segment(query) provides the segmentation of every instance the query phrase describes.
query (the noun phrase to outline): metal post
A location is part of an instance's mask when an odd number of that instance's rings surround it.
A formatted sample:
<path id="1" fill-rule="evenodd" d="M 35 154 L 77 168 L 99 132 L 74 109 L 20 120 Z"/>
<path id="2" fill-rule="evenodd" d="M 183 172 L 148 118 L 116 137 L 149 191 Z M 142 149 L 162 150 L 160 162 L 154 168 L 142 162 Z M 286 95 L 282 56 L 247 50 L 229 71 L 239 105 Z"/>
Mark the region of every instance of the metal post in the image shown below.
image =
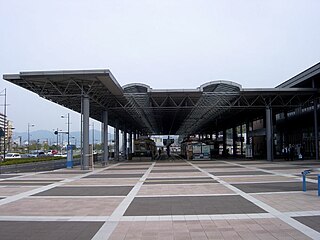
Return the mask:
<path id="1" fill-rule="evenodd" d="M 315 143 L 315 152 L 316 160 L 319 160 L 319 151 L 318 134 L 318 127 L 317 112 L 317 108 L 318 102 L 315 96 L 314 98 L 314 127 Z M 315 83 L 313 78 L 312 83 L 312 87 L 315 88 Z"/>
<path id="2" fill-rule="evenodd" d="M 68 121 L 67 125 L 68 123 L 68 131 L 67 129 L 68 133 L 68 147 L 70 144 L 70 114 L 68 113 L 67 115 Z"/>
<path id="3" fill-rule="evenodd" d="M 30 123 L 28 123 L 27 133 L 28 137 L 27 135 L 28 139 L 28 155 L 30 152 Z"/>
<path id="4" fill-rule="evenodd" d="M 89 101 L 89 97 L 86 95 L 85 94 L 82 98 L 83 114 L 83 120 L 82 124 L 83 134 L 83 164 L 82 169 L 84 170 L 88 170 L 89 168 L 89 105 L 90 105 Z"/>
<path id="5" fill-rule="evenodd" d="M 223 155 L 226 155 L 227 151 L 226 153 L 227 146 L 227 143 L 225 142 L 227 142 L 226 129 L 223 129 Z"/>
<path id="6" fill-rule="evenodd" d="M 57 151 L 59 151 L 59 130 L 57 127 L 57 140 L 56 138 Z M 29 141 L 29 140 L 28 139 L 28 141 Z"/>
<path id="7" fill-rule="evenodd" d="M 123 152 L 123 156 L 126 161 L 127 157 L 127 136 L 126 127 L 124 127 L 124 129 L 122 133 L 123 133 L 122 140 L 123 138 L 122 146 Z"/>
<path id="8" fill-rule="evenodd" d="M 115 156 L 115 160 L 118 161 L 119 161 L 119 124 L 117 120 L 116 125 L 114 129 L 115 129 L 115 151 L 114 149 Z"/>
<path id="9" fill-rule="evenodd" d="M 92 153 L 93 155 L 94 147 L 94 142 L 95 144 L 94 135 L 94 122 L 92 122 Z"/>
<path id="10" fill-rule="evenodd" d="M 133 137 L 134 141 L 137 140 L 137 133 L 138 132 L 134 131 L 134 136 Z"/>
<path id="11" fill-rule="evenodd" d="M 109 156 L 108 139 L 108 112 L 107 110 L 103 112 L 103 149 L 104 153 L 103 155 L 104 165 L 106 165 L 108 164 Z"/>
<path id="12" fill-rule="evenodd" d="M 306 184 L 306 175 L 304 174 L 302 175 L 303 179 L 303 184 L 302 189 L 303 187 L 303 192 L 306 192 L 306 187 L 307 189 Z"/>
<path id="13" fill-rule="evenodd" d="M 3 151 L 4 151 L 3 157 L 3 161 L 5 161 L 6 155 L 6 140 L 8 140 L 8 135 L 9 131 L 8 133 L 7 118 L 7 109 L 6 104 L 7 106 L 6 100 L 7 102 L 6 97 L 6 87 L 4 90 L 4 134 L 5 132 L 4 137 L 4 147 Z"/>
<path id="14" fill-rule="evenodd" d="M 320 196 L 320 174 L 318 174 L 318 196 Z"/>
<path id="15" fill-rule="evenodd" d="M 241 124 L 240 127 L 240 137 L 241 135 L 240 142 L 241 145 L 240 146 L 241 151 L 240 149 L 241 152 L 240 155 L 243 156 L 243 124 Z"/>
<path id="16" fill-rule="evenodd" d="M 237 142 L 236 144 L 237 136 L 237 128 L 235 127 L 233 127 L 232 131 L 233 129 L 233 156 L 236 156 L 237 154 Z"/>
<path id="17" fill-rule="evenodd" d="M 30 153 L 30 127 L 33 127 L 35 125 L 33 124 L 28 123 L 28 153 Z"/>
<path id="18" fill-rule="evenodd" d="M 273 161 L 273 137 L 272 130 L 273 126 L 272 121 L 272 110 L 269 105 L 268 107 L 267 105 L 266 110 L 266 136 L 267 154 L 267 160 L 269 161 Z"/>
<path id="19" fill-rule="evenodd" d="M 132 152 L 132 133 L 130 130 L 129 135 L 129 154 L 131 158 Z"/>

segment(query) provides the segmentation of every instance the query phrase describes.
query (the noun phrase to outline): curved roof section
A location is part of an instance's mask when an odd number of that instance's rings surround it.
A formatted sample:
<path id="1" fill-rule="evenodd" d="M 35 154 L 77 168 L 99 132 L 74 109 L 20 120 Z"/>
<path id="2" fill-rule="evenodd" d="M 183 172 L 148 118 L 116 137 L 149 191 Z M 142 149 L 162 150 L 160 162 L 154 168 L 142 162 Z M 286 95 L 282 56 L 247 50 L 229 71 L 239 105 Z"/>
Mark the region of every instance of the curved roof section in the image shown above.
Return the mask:
<path id="1" fill-rule="evenodd" d="M 204 92 L 234 92 L 241 91 L 242 87 L 240 84 L 230 81 L 220 80 L 218 81 L 213 81 L 203 84 L 199 87 L 200 90 Z"/>
<path id="2" fill-rule="evenodd" d="M 125 93 L 146 93 L 150 91 L 151 90 L 150 86 L 145 84 L 139 83 L 130 83 L 132 84 L 127 84 L 123 86 L 122 87 Z"/>

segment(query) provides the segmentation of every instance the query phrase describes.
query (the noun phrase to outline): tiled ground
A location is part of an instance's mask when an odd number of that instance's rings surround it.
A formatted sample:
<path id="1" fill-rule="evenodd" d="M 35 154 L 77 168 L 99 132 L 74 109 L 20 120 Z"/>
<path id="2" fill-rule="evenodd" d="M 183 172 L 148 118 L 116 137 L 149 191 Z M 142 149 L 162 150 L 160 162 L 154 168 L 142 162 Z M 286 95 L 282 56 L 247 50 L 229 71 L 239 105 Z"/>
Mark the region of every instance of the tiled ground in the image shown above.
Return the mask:
<path id="1" fill-rule="evenodd" d="M 134 239 L 320 239 L 320 199 L 317 195 L 316 176 L 314 172 L 308 179 L 308 192 L 301 192 L 301 171 L 308 168 L 319 167 L 319 163 L 311 161 L 270 163 L 265 161 L 193 161 L 176 160 L 172 161 L 144 162 L 127 162 L 111 165 L 105 168 L 97 168 L 93 171 L 82 171 L 76 168 L 71 170 L 65 169 L 42 173 L 12 174 L 0 175 L 0 239 L 119 239 L 123 240 Z"/>

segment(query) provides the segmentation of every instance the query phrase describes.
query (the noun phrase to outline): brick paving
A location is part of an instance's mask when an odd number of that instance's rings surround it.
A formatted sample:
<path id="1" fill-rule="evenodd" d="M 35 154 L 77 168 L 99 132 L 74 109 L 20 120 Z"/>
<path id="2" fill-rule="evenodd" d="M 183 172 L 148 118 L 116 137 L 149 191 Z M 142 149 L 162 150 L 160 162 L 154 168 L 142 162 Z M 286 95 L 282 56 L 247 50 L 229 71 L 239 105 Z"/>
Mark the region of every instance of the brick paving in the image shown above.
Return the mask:
<path id="1" fill-rule="evenodd" d="M 300 172 L 306 168 L 319 167 L 319 163 L 312 161 L 277 162 L 273 163 L 255 160 L 249 161 L 192 161 L 174 160 L 172 161 L 144 162 L 124 162 L 89 171 L 82 171 L 78 169 L 64 169 L 39 173 L 25 173 L 0 175 L 0 225 L 1 239 L 114 239 L 128 240 L 133 239 L 284 239 L 320 239 L 320 199 L 317 195 L 316 186 L 317 180 L 314 174 L 308 177 L 307 192 L 302 192 Z"/>

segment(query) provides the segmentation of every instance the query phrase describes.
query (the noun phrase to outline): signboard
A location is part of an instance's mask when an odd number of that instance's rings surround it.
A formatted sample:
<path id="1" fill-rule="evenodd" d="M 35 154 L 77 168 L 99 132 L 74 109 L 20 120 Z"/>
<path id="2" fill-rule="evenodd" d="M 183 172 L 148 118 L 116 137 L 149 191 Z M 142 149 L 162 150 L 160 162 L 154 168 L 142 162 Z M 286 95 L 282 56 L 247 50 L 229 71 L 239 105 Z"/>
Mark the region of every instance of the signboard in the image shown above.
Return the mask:
<path id="1" fill-rule="evenodd" d="M 73 150 L 72 145 L 68 145 L 67 148 L 67 168 L 72 168 L 73 166 Z"/>
<path id="2" fill-rule="evenodd" d="M 174 139 L 163 139 L 163 145 L 166 146 L 167 146 L 174 143 Z"/>
<path id="3" fill-rule="evenodd" d="M 210 155 L 210 145 L 204 145 L 206 146 L 202 146 L 202 153 L 205 155 Z"/>
<path id="4" fill-rule="evenodd" d="M 193 145 L 193 154 L 201 154 L 202 150 L 201 152 L 201 144 L 196 144 L 198 145 Z"/>
<path id="5" fill-rule="evenodd" d="M 246 157 L 248 158 L 252 158 L 252 145 L 251 144 L 247 144 L 246 147 Z"/>

